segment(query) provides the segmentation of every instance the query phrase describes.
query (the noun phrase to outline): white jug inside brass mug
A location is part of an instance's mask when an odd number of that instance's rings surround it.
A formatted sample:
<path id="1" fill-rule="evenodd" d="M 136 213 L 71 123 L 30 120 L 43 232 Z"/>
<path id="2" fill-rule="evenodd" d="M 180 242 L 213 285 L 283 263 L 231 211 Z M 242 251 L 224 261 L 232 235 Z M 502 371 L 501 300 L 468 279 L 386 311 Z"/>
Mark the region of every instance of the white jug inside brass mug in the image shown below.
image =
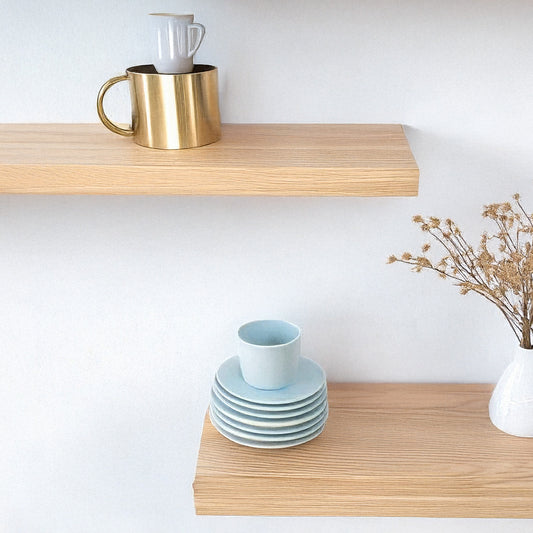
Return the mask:
<path id="1" fill-rule="evenodd" d="M 157 73 L 188 73 L 193 71 L 193 57 L 202 42 L 205 35 L 205 28 L 202 24 L 194 23 L 194 15 L 190 14 L 184 15 L 165 13 L 151 13 L 150 17 L 152 24 L 152 32 L 155 38 L 155 52 L 153 60 Z"/>
<path id="2" fill-rule="evenodd" d="M 136 143 L 146 147 L 164 149 L 176 149 L 197 147 L 212 143 L 220 139 L 221 133 L 220 117 L 218 101 L 218 85 L 217 68 L 209 65 L 195 65 L 192 73 L 176 74 L 158 74 L 153 65 L 142 65 L 127 68 L 125 74 L 109 79 L 100 89 L 97 100 L 97 112 L 103 124 L 114 133 L 126 136 L 132 136 Z M 116 83 L 127 80 L 129 82 L 132 110 L 132 127 L 124 128 L 111 121 L 104 112 L 103 101 L 107 90 Z"/>

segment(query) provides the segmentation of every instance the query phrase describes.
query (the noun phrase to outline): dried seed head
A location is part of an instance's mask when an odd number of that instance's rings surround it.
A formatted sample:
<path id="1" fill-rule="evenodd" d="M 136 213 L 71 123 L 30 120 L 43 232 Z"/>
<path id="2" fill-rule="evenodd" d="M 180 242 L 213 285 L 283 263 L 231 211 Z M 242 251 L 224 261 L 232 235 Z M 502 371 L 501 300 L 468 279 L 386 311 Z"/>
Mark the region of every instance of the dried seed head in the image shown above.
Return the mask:
<path id="1" fill-rule="evenodd" d="M 431 228 L 435 228 L 439 227 L 441 222 L 439 218 L 431 216 L 429 220 L 430 222 L 430 226 Z"/>

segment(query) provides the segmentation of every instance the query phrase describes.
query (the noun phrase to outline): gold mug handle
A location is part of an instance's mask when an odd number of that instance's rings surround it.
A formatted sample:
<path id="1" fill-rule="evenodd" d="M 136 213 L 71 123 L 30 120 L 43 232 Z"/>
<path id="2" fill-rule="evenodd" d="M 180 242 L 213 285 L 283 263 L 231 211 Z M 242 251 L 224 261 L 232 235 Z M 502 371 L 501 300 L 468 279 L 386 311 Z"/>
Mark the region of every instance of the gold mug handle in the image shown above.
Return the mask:
<path id="1" fill-rule="evenodd" d="M 103 84 L 99 91 L 97 99 L 97 111 L 100 119 L 105 126 L 114 133 L 125 136 L 132 136 L 135 132 L 131 127 L 127 129 L 117 125 L 108 118 L 105 113 L 103 107 L 103 99 L 108 89 L 115 84 L 128 79 L 128 74 L 113 77 Z"/>

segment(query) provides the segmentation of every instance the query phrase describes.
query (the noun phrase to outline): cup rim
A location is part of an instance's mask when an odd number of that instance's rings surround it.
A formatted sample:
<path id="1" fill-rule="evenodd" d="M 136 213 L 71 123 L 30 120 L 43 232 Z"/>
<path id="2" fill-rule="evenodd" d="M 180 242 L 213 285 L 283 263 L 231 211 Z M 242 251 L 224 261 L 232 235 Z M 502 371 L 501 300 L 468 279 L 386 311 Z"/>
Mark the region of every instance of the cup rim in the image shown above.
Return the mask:
<path id="1" fill-rule="evenodd" d="M 240 326 L 237 333 L 240 342 L 249 346 L 252 346 L 259 349 L 270 349 L 276 347 L 286 346 L 297 341 L 297 340 L 301 338 L 301 328 L 297 325 L 291 322 L 285 320 L 279 319 L 261 319 L 248 322 Z M 241 332 L 244 328 L 249 327 L 254 324 L 263 323 L 266 322 L 274 322 L 283 323 L 292 327 L 296 329 L 296 335 L 290 340 L 284 343 L 264 345 L 265 344 L 258 344 L 249 342 L 241 337 Z"/>
<path id="2" fill-rule="evenodd" d="M 149 13 L 150 16 L 154 16 L 173 17 L 177 17 L 175 18 L 182 17 L 194 17 L 194 15 L 192 14 L 187 14 L 167 13 Z"/>

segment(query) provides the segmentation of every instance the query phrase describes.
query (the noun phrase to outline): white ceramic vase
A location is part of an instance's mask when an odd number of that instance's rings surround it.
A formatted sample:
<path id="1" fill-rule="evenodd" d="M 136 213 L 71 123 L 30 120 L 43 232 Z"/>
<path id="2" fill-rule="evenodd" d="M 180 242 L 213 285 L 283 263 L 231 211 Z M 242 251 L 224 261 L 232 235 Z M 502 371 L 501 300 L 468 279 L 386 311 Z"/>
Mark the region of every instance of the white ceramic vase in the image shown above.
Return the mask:
<path id="1" fill-rule="evenodd" d="M 492 422 L 497 428 L 509 434 L 522 437 L 533 437 L 533 349 L 526 349 L 517 347 L 513 361 L 508 366 L 499 380 L 493 392 L 489 405 L 489 415 Z"/>

